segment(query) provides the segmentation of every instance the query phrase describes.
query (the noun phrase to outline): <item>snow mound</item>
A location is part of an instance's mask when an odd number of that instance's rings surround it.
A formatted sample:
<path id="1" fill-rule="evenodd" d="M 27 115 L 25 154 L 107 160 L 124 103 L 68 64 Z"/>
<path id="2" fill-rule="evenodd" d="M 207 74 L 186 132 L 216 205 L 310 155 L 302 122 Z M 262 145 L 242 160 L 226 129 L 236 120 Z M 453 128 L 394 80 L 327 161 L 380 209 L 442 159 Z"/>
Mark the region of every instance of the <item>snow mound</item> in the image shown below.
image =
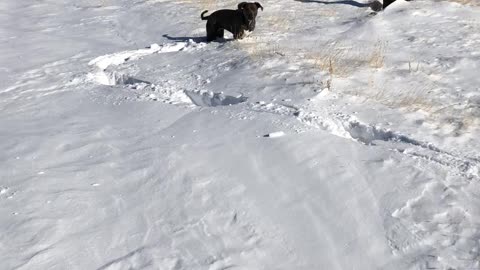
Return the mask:
<path id="1" fill-rule="evenodd" d="M 223 92 L 215 93 L 208 91 L 185 91 L 185 93 L 191 100 L 195 105 L 205 107 L 227 106 L 234 105 L 245 102 L 248 98 L 240 95 L 236 97 L 227 95 L 226 96 Z"/>
<path id="2" fill-rule="evenodd" d="M 133 85 L 141 83 L 145 83 L 149 84 L 149 82 L 137 79 L 133 77 L 123 73 L 115 71 L 100 70 L 94 73 L 90 73 L 87 75 L 87 79 L 95 82 L 102 85 L 112 86 L 119 85 Z"/>
<path id="3" fill-rule="evenodd" d="M 106 55 L 100 56 L 92 60 L 88 64 L 91 66 L 95 66 L 104 71 L 108 66 L 117 66 L 131 60 L 135 60 L 145 56 L 151 55 L 157 53 L 162 53 L 175 52 L 198 48 L 203 47 L 206 43 L 197 43 L 192 40 L 186 42 L 182 42 L 166 43 L 161 45 L 155 44 L 150 45 L 148 48 L 142 49 L 125 51 Z"/>

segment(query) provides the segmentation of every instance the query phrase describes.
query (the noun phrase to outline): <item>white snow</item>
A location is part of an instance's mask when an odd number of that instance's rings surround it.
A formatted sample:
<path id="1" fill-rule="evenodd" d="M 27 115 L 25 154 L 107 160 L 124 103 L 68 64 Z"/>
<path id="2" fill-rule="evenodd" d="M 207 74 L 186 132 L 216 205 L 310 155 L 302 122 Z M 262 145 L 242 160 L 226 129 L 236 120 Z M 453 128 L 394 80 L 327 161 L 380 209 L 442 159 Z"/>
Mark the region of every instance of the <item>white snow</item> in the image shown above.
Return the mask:
<path id="1" fill-rule="evenodd" d="M 238 1 L 147 0 L 63 1 L 5 0 L 0 3 L 0 231 L 0 269 L 209 269 L 399 269 L 480 269 L 480 35 L 480 2 L 456 0 L 398 0 L 376 16 L 364 5 L 367 1 L 263 0 L 255 31 L 243 40 L 233 41 L 230 34 L 220 42 L 205 43 L 205 22 L 200 20 L 201 11 L 237 7 Z"/>

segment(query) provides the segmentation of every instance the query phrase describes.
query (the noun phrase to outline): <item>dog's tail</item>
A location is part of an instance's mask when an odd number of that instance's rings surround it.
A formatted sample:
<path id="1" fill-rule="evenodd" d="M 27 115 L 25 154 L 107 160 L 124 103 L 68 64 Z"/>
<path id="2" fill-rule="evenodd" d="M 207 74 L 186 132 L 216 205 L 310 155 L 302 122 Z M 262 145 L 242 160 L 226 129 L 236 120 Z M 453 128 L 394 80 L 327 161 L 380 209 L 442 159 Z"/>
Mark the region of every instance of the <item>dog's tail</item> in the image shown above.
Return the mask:
<path id="1" fill-rule="evenodd" d="M 207 10 L 206 10 L 202 12 L 201 14 L 201 18 L 202 20 L 206 20 L 210 17 L 208 16 L 204 16 L 204 14 L 205 14 L 209 11 Z"/>

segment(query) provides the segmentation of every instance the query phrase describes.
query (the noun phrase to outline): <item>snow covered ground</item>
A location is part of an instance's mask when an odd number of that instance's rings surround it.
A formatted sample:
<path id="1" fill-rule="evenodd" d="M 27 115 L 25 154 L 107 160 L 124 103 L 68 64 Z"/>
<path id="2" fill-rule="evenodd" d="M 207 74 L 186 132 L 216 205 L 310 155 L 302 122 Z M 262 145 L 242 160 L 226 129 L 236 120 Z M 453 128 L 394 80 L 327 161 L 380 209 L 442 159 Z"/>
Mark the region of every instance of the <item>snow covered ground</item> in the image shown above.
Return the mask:
<path id="1" fill-rule="evenodd" d="M 47 0 L 0 1 L 0 262 L 0 269 L 309 269 L 480 269 L 480 12 L 480 1 L 398 0 L 376 16 L 362 1 L 262 0 L 265 11 L 259 11 L 256 30 L 243 40 L 205 43 L 205 23 L 198 18 L 204 9 L 235 8 L 238 2 L 227 0 L 83 0 L 69 1 Z"/>

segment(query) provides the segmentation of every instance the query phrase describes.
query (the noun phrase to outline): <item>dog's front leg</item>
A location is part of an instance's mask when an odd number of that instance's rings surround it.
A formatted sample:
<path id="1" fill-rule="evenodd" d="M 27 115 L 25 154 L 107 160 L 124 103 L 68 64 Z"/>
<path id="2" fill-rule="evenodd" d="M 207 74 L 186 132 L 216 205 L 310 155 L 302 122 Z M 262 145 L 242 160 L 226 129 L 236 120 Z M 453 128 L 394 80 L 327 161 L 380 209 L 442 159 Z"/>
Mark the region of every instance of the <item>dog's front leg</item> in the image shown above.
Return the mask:
<path id="1" fill-rule="evenodd" d="M 239 31 L 234 34 L 234 39 L 243 39 L 245 36 L 246 35 L 244 29 L 240 29 Z"/>

